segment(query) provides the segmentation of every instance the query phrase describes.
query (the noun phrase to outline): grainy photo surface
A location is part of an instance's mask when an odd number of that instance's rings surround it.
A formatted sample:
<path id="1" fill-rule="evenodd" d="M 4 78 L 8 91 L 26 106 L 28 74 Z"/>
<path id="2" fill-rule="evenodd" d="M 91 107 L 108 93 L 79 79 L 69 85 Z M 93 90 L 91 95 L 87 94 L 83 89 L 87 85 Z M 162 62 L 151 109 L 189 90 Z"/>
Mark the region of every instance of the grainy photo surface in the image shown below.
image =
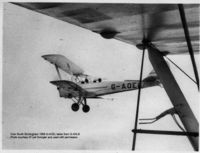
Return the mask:
<path id="1" fill-rule="evenodd" d="M 3 5 L 3 61 L 2 144 L 3 149 L 47 149 L 80 150 L 140 150 L 189 151 L 198 149 L 199 109 L 199 95 L 197 87 L 199 62 L 197 59 L 199 55 L 199 4 L 159 4 L 109 3 L 44 3 L 40 2 L 34 3 L 5 3 Z M 191 77 L 189 78 L 179 70 L 180 68 Z M 137 137 L 134 138 L 134 132 Z"/>

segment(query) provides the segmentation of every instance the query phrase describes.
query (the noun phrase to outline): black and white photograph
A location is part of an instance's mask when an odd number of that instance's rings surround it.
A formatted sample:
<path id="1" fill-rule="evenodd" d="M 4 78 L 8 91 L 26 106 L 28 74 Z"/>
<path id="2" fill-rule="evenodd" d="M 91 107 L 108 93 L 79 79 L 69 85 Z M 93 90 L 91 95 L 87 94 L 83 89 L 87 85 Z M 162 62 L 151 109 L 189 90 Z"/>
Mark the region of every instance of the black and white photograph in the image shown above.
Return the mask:
<path id="1" fill-rule="evenodd" d="M 145 3 L 101 1 L 59 2 L 2 2 L 2 150 L 72 150 L 85 151 L 89 150 L 98 151 L 195 151 L 199 151 L 199 71 L 200 19 L 200 3 L 158 3 Z"/>

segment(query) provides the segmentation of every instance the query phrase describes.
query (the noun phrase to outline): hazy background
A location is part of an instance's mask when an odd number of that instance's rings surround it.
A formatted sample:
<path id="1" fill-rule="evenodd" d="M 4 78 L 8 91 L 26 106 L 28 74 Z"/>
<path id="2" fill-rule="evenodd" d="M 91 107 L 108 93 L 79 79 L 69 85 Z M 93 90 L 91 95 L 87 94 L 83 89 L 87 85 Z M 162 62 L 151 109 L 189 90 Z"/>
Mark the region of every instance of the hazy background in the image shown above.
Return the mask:
<path id="1" fill-rule="evenodd" d="M 3 148 L 10 149 L 67 149 L 122 150 L 131 150 L 133 135 L 131 131 L 134 127 L 134 122 L 138 90 L 134 91 L 107 96 L 105 96 L 115 98 L 114 101 L 89 99 L 88 102 L 91 108 L 90 112 L 86 114 L 80 110 L 76 113 L 71 110 L 71 100 L 60 98 L 56 89 L 49 81 L 57 79 L 55 67 L 43 60 L 41 56 L 45 54 L 62 54 L 84 69 L 87 74 L 98 76 L 112 80 L 139 79 L 140 66 L 141 62 L 141 51 L 136 49 L 134 46 L 115 40 L 106 40 L 102 38 L 97 34 L 81 28 L 32 11 L 9 3 L 4 3 L 3 30 L 3 135 Z M 143 134 L 137 134 L 136 150 L 193 150 L 187 138 L 182 136 L 147 135 Z M 141 91 L 141 105 L 139 118 L 154 117 L 167 109 L 173 107 L 163 88 L 157 87 L 147 88 Z M 79 132 L 81 136 L 77 139 L 41 140 L 25 140 L 21 139 L 17 140 L 9 139 L 10 132 Z M 199 104 L 197 86 L 172 65 L 171 69 L 174 74 L 194 113 L 199 120 Z M 148 129 L 171 130 L 180 130 L 175 123 L 170 115 L 151 125 L 139 125 L 138 128 Z M 183 56 L 171 56 L 172 59 L 194 78 L 191 64 L 189 56 L 181 55 Z M 147 53 L 145 57 L 144 78 L 152 69 Z M 196 61 L 199 69 L 199 60 Z"/>

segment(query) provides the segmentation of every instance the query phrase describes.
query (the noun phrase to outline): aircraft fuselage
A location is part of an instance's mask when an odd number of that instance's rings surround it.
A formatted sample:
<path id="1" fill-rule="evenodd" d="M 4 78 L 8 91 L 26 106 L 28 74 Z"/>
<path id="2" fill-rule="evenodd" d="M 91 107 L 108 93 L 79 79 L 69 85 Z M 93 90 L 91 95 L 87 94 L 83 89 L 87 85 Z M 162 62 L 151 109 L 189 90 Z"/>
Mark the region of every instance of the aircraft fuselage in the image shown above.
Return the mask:
<path id="1" fill-rule="evenodd" d="M 132 80 L 134 81 L 108 81 L 95 83 L 83 84 L 79 84 L 81 87 L 89 92 L 93 92 L 98 96 L 109 94 L 121 92 L 132 90 L 134 90 L 138 88 L 138 85 L 139 81 Z"/>

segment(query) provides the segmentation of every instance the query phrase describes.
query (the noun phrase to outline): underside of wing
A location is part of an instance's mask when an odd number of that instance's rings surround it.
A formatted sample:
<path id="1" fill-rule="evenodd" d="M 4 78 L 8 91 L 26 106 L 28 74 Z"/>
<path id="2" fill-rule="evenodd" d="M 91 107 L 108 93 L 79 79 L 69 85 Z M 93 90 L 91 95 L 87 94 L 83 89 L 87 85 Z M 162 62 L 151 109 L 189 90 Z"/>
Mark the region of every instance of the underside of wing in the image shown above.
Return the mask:
<path id="1" fill-rule="evenodd" d="M 14 3 L 16 4 L 32 10 L 55 18 L 90 30 L 97 33 L 101 34 L 105 38 L 112 38 L 134 45 L 136 45 L 141 42 L 144 37 L 145 37 L 157 47 L 160 51 L 164 52 L 168 52 L 170 54 L 181 54 L 188 53 L 187 43 L 186 42 L 181 20 L 177 4 L 152 4 L 114 3 L 55 3 Z M 199 12 L 200 4 L 184 4 L 185 12 L 189 29 L 192 44 L 194 52 L 197 53 L 199 52 Z"/>
<path id="2" fill-rule="evenodd" d="M 89 92 L 84 89 L 75 83 L 70 81 L 64 80 L 60 80 L 56 81 L 53 81 L 49 82 L 55 85 L 59 88 L 69 92 L 74 93 L 72 94 L 76 97 L 80 96 L 87 97 L 95 97 L 95 94 L 91 92 Z"/>

